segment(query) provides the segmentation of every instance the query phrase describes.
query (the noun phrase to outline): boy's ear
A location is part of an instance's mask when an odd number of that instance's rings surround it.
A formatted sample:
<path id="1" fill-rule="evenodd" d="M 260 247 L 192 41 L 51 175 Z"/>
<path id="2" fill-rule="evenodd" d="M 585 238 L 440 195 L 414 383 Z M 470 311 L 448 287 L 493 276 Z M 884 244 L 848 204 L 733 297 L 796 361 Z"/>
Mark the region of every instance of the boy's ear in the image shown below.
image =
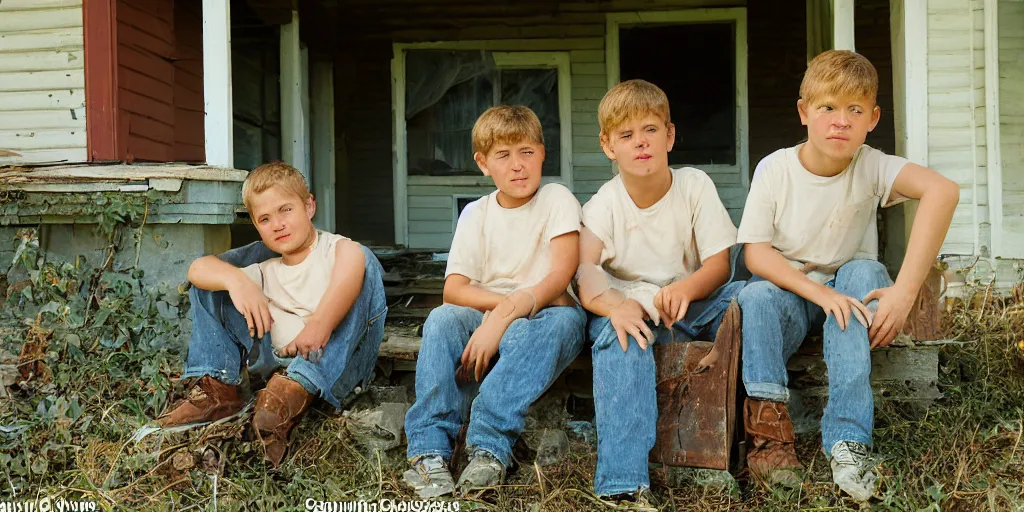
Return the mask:
<path id="1" fill-rule="evenodd" d="M 880 120 L 881 114 L 881 106 L 875 105 L 872 110 L 871 124 L 868 129 L 868 132 L 872 132 L 875 128 Z"/>
<path id="2" fill-rule="evenodd" d="M 485 177 L 486 176 L 490 177 L 490 172 L 488 168 L 487 169 L 486 155 L 480 152 L 474 152 L 474 160 Z"/>
<path id="3" fill-rule="evenodd" d="M 615 154 L 611 147 L 609 135 L 603 132 L 600 136 L 600 144 L 603 151 L 610 160 L 615 161 L 616 159 Z"/>
<path id="4" fill-rule="evenodd" d="M 808 105 L 802 98 L 797 100 L 797 104 L 798 112 L 801 120 L 801 124 L 805 126 L 808 124 L 808 118 L 807 111 Z"/>
<path id="5" fill-rule="evenodd" d="M 676 131 L 674 124 L 670 122 L 666 122 L 667 134 L 666 134 L 668 138 L 667 143 L 667 152 L 671 152 L 675 143 Z"/>
<path id="6" fill-rule="evenodd" d="M 315 216 L 316 208 L 316 204 L 314 196 L 313 197 L 312 193 L 306 201 L 305 207 L 307 215 L 310 220 Z"/>

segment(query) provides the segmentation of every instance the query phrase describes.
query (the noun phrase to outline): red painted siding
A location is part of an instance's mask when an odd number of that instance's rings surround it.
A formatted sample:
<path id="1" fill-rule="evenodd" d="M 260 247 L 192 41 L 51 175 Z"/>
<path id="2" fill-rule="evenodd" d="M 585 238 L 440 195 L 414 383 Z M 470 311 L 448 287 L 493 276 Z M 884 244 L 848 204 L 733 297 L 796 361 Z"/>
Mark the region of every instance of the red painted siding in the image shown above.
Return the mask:
<path id="1" fill-rule="evenodd" d="M 118 133 L 125 135 L 118 157 L 128 161 L 205 161 L 202 83 L 202 40 L 201 5 L 199 0 L 176 0 L 172 2 L 152 0 L 116 0 L 117 58 L 117 94 L 120 106 Z"/>

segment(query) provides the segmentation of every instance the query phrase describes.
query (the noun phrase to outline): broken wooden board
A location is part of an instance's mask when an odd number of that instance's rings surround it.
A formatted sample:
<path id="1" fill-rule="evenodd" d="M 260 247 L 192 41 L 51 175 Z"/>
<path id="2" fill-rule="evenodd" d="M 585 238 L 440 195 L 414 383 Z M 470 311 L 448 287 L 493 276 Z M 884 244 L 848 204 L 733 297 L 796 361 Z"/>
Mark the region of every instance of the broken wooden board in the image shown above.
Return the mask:
<path id="1" fill-rule="evenodd" d="M 669 465 L 728 470 L 738 425 L 737 388 L 739 384 L 740 330 L 740 313 L 738 304 L 734 301 L 727 311 L 714 343 L 700 341 L 672 343 L 655 345 L 656 386 L 658 410 L 656 443 L 650 455 L 651 462 Z"/>
<path id="2" fill-rule="evenodd" d="M 956 342 L 933 341 L 913 346 L 892 346 L 871 351 L 872 367 L 870 379 L 876 405 L 886 402 L 916 409 L 924 409 L 943 396 L 938 386 L 939 352 L 944 344 Z M 828 378 L 827 369 L 821 350 L 820 338 L 812 338 L 789 362 L 790 411 L 797 433 L 817 432 L 828 397 Z"/>
<path id="3" fill-rule="evenodd" d="M 0 181 L 18 189 L 23 184 L 62 184 L 100 182 L 123 182 L 159 179 L 242 182 L 248 173 L 242 170 L 203 165 L 192 165 L 180 163 L 154 164 L 130 164 L 104 164 L 57 165 L 37 167 L 19 166 L 0 167 Z"/>

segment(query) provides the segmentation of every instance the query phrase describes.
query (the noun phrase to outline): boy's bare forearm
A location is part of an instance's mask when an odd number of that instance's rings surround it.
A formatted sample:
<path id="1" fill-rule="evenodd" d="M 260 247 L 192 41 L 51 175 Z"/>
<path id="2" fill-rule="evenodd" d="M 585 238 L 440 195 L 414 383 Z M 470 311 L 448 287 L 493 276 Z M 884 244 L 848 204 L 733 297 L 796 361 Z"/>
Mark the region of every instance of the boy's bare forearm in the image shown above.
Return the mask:
<path id="1" fill-rule="evenodd" d="M 558 299 L 564 296 L 568 296 L 567 290 L 579 264 L 579 235 L 576 231 L 553 238 L 550 243 L 551 257 L 550 266 L 551 270 L 540 282 L 533 286 L 530 290 L 536 300 L 534 311 L 538 311 L 550 305 Z M 557 304 L 563 304 L 559 300 Z"/>
<path id="2" fill-rule="evenodd" d="M 691 302 L 705 299 L 728 281 L 730 274 L 729 249 L 725 249 L 707 259 L 699 269 L 679 282 L 681 286 L 685 287 L 688 298 Z"/>
<path id="3" fill-rule="evenodd" d="M 239 279 L 250 279 L 241 269 L 221 260 L 217 256 L 209 255 L 193 261 L 188 270 L 188 280 L 195 286 L 203 290 L 216 291 L 222 291 L 230 289 Z"/>
<path id="4" fill-rule="evenodd" d="M 581 305 L 588 311 L 600 317 L 609 317 L 614 309 L 624 303 L 627 299 L 623 293 L 613 288 L 610 288 L 600 295 L 584 302 L 581 300 Z"/>
<path id="5" fill-rule="evenodd" d="M 330 283 L 316 309 L 307 323 L 314 322 L 319 322 L 326 331 L 331 332 L 340 324 L 355 303 L 362 289 L 365 273 L 365 255 L 357 243 L 350 241 L 340 241 L 336 247 L 335 263 L 332 271 Z"/>
<path id="6" fill-rule="evenodd" d="M 443 294 L 443 299 L 445 303 L 472 308 L 482 312 L 493 310 L 506 296 L 490 291 L 474 285 L 465 276 L 454 274 L 446 278 Z"/>
<path id="7" fill-rule="evenodd" d="M 786 259 L 768 243 L 745 244 L 745 261 L 750 272 L 771 282 L 782 289 L 792 292 L 807 300 L 814 302 L 816 293 L 821 285 L 813 281 L 800 271 L 792 267 Z"/>
<path id="8" fill-rule="evenodd" d="M 929 270 L 934 264 L 946 235 L 959 199 L 959 190 L 954 184 L 934 188 L 926 191 L 922 196 L 913 224 L 906 254 L 895 284 L 912 294 L 916 294 L 927 277 Z"/>

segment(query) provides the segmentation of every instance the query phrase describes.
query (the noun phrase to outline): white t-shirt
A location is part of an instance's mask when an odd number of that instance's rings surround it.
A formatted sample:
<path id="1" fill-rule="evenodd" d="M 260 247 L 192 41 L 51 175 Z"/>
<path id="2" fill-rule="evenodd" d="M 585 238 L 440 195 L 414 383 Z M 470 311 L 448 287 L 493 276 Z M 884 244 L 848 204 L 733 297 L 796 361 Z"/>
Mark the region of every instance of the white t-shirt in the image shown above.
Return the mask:
<path id="1" fill-rule="evenodd" d="M 472 283 L 490 291 L 506 295 L 518 289 L 533 286 L 545 278 L 551 270 L 550 241 L 554 238 L 580 229 L 580 204 L 573 194 L 563 185 L 553 183 L 542 186 L 528 203 L 517 208 L 504 208 L 498 204 L 496 191 L 467 205 L 459 219 L 450 251 L 445 276 L 460 274 L 470 279 Z"/>
<path id="2" fill-rule="evenodd" d="M 736 229 L 717 193 L 714 183 L 706 173 L 696 168 L 672 169 L 673 181 L 670 190 L 652 206 L 641 210 L 631 199 L 619 174 L 602 186 L 583 208 L 583 222 L 604 244 L 601 257 L 601 265 L 611 277 L 610 285 L 641 304 L 650 317 L 658 324 L 659 316 L 653 304 L 654 297 L 661 288 L 686 277 L 698 270 L 706 259 L 736 244 Z"/>
<path id="3" fill-rule="evenodd" d="M 800 146 L 781 149 L 764 158 L 757 166 L 739 229 L 738 243 L 769 242 L 796 268 L 807 274 L 810 279 L 822 284 L 831 280 L 839 267 L 854 259 L 878 259 L 878 239 L 875 214 L 879 205 L 887 207 L 907 199 L 892 192 L 893 182 L 908 160 L 862 145 L 855 153 L 849 166 L 837 176 L 824 177 L 813 174 L 804 167 L 798 157 Z"/>
<path id="4" fill-rule="evenodd" d="M 335 261 L 337 243 L 348 239 L 342 236 L 322 231 L 318 231 L 311 251 L 301 263 L 287 266 L 279 256 L 241 269 L 261 287 L 265 295 L 269 300 L 269 308 L 273 321 L 271 328 L 271 339 L 273 347 L 278 350 L 290 344 L 304 327 L 307 320 L 319 304 L 330 283 Z"/>

